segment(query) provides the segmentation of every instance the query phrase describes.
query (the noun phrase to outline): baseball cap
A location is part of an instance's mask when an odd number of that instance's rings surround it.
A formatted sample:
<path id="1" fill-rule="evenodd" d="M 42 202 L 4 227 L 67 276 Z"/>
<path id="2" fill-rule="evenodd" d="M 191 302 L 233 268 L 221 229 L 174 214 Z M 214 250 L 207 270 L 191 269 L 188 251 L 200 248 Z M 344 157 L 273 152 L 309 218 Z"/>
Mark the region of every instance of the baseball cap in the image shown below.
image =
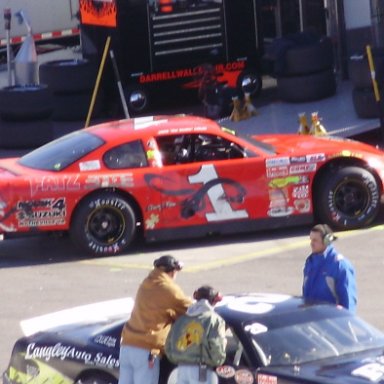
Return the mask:
<path id="1" fill-rule="evenodd" d="M 176 260 L 173 256 L 169 255 L 164 255 L 156 259 L 155 258 L 153 265 L 157 268 L 163 267 L 165 271 L 166 272 L 170 272 L 174 270 L 179 271 L 182 269 L 183 265 L 180 261 Z"/>
<path id="2" fill-rule="evenodd" d="M 211 305 L 215 305 L 218 302 L 222 300 L 222 298 L 221 294 L 212 287 L 208 285 L 204 285 L 200 287 L 194 292 L 193 298 L 197 300 L 205 299 L 209 301 Z"/>

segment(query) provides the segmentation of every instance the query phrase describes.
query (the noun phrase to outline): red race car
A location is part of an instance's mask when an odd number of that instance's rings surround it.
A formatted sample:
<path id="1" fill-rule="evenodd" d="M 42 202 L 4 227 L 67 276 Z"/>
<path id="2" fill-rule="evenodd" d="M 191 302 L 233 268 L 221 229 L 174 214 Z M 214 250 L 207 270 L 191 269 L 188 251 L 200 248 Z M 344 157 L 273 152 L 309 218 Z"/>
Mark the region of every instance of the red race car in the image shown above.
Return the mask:
<path id="1" fill-rule="evenodd" d="M 0 160 L 0 231 L 4 236 L 42 231 L 68 231 L 75 243 L 97 256 L 117 254 L 126 251 L 136 236 L 141 235 L 148 241 L 204 236 L 213 233 L 234 233 L 308 223 L 317 220 L 329 224 L 335 229 L 350 229 L 366 226 L 376 218 L 380 209 L 383 192 L 384 166 L 384 152 L 368 145 L 340 138 L 300 135 L 270 135 L 248 136 L 233 132 L 208 119 L 190 116 L 157 116 L 109 122 L 75 132 L 58 139 L 21 157 Z"/>

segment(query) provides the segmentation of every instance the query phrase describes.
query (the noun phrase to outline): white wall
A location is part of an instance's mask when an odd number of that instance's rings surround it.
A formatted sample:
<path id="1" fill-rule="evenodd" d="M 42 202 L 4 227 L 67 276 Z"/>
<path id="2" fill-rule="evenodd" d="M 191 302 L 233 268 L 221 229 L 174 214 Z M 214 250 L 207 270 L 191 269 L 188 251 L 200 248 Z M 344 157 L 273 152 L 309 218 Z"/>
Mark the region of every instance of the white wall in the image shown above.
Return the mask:
<path id="1" fill-rule="evenodd" d="M 371 25 L 370 0 L 344 0 L 344 7 L 345 15 L 346 29 L 353 29 L 357 28 L 364 27 Z"/>
<path id="2" fill-rule="evenodd" d="M 24 25 L 19 25 L 14 13 L 22 9 L 24 10 L 31 24 L 33 33 L 37 33 L 58 31 L 77 27 L 78 22 L 70 12 L 74 13 L 78 11 L 78 0 L 0 0 L 0 38 L 4 38 L 5 33 L 4 28 L 4 23 L 3 12 L 5 8 L 10 8 L 12 13 L 11 30 L 10 37 L 26 35 L 27 31 Z"/>

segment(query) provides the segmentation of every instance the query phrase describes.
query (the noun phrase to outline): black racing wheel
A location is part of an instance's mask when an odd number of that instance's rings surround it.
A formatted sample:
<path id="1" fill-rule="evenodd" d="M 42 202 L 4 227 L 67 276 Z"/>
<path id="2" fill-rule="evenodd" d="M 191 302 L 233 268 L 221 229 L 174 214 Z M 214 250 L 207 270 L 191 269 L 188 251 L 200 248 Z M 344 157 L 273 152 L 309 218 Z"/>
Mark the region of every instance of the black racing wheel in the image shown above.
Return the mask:
<path id="1" fill-rule="evenodd" d="M 376 217 L 380 208 L 380 189 L 376 180 L 373 174 L 364 168 L 353 166 L 347 166 L 349 167 L 339 168 L 322 179 L 320 184 L 316 189 L 314 196 L 314 205 L 319 219 L 335 228 L 344 229 L 351 229 L 361 227 L 370 224 Z"/>
<path id="2" fill-rule="evenodd" d="M 104 256 L 118 254 L 122 253 L 130 245 L 134 238 L 136 233 L 136 216 L 134 211 L 130 204 L 123 198 L 119 195 L 111 192 L 99 192 L 89 196 L 82 201 L 76 210 L 72 219 L 70 229 L 70 235 L 73 241 L 88 252 L 96 256 Z"/>

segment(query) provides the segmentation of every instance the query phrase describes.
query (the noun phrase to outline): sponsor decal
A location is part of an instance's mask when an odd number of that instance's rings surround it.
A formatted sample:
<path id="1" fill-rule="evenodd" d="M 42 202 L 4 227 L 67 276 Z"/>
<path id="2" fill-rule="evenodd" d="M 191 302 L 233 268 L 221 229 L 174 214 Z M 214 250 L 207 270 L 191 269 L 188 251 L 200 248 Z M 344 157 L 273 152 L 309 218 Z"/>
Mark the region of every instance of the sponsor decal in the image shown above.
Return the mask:
<path id="1" fill-rule="evenodd" d="M 319 153 L 315 154 L 312 154 L 306 155 L 306 160 L 308 163 L 312 163 L 321 162 L 326 160 L 326 155 L 323 153 Z"/>
<path id="2" fill-rule="evenodd" d="M 290 161 L 292 164 L 299 163 L 303 163 L 307 162 L 307 160 L 306 156 L 302 155 L 304 156 L 296 156 L 290 157 Z"/>
<path id="3" fill-rule="evenodd" d="M 145 221 L 145 225 L 146 229 L 154 229 L 157 223 L 158 224 L 160 220 L 158 214 L 151 214 Z"/>
<path id="4" fill-rule="evenodd" d="M 98 335 L 94 340 L 94 342 L 98 344 L 107 346 L 108 347 L 113 348 L 115 347 L 117 343 L 117 339 L 108 335 Z"/>
<path id="5" fill-rule="evenodd" d="M 254 380 L 254 376 L 253 376 L 252 372 L 246 369 L 240 369 L 235 372 L 235 382 L 239 384 L 253 384 Z"/>
<path id="6" fill-rule="evenodd" d="M 276 178 L 270 181 L 268 185 L 271 188 L 282 188 L 292 184 L 296 185 L 299 184 L 304 184 L 309 183 L 309 177 L 306 175 L 296 175 L 294 176 L 289 176 L 282 178 Z"/>
<path id="7" fill-rule="evenodd" d="M 147 206 L 146 210 L 147 212 L 158 211 L 162 211 L 166 209 L 172 208 L 176 206 L 176 203 L 171 201 L 168 201 L 157 204 L 151 204 Z"/>
<path id="8" fill-rule="evenodd" d="M 130 188 L 134 187 L 133 174 L 128 172 L 127 174 L 115 175 L 89 175 L 86 179 L 83 187 L 87 190 L 99 189 L 100 188 L 113 187 Z"/>
<path id="9" fill-rule="evenodd" d="M 280 158 L 274 158 L 266 159 L 266 167 L 274 167 L 285 166 L 290 164 L 290 160 L 289 157 L 282 157 Z"/>
<path id="10" fill-rule="evenodd" d="M 311 163 L 313 164 L 303 164 L 291 165 L 289 168 L 289 174 L 296 174 L 307 173 L 316 171 L 317 167 L 317 164 L 315 163 Z"/>
<path id="11" fill-rule="evenodd" d="M 268 328 L 263 324 L 258 323 L 254 323 L 252 324 L 246 325 L 244 329 L 248 332 L 254 335 L 267 332 Z"/>
<path id="12" fill-rule="evenodd" d="M 288 216 L 292 214 L 294 210 L 294 208 L 289 206 L 290 207 L 273 208 L 268 211 L 268 216 L 273 217 L 281 217 Z"/>
<path id="13" fill-rule="evenodd" d="M 264 374 L 257 374 L 257 384 L 277 384 L 277 377 L 275 376 L 268 375 Z"/>
<path id="14" fill-rule="evenodd" d="M 235 375 L 235 370 L 232 366 L 224 365 L 216 368 L 216 372 L 218 376 L 224 378 L 224 379 L 228 379 L 234 377 Z"/>
<path id="15" fill-rule="evenodd" d="M 292 191 L 292 194 L 293 198 L 300 199 L 308 198 L 309 194 L 309 185 L 301 185 L 299 186 L 295 186 Z"/>
<path id="16" fill-rule="evenodd" d="M 79 163 L 79 167 L 80 171 L 87 171 L 100 170 L 101 167 L 100 162 L 99 160 L 94 160 L 90 161 L 82 162 Z"/>
<path id="17" fill-rule="evenodd" d="M 283 177 L 288 176 L 288 167 L 286 166 L 281 166 L 277 167 L 270 167 L 266 169 L 268 179 L 269 178 L 279 178 Z"/>
<path id="18" fill-rule="evenodd" d="M 384 376 L 384 365 L 380 364 L 381 363 L 373 362 L 375 363 L 370 363 L 360 367 L 352 371 L 352 375 L 362 377 L 367 379 L 373 382 L 378 382 L 382 380 Z"/>
<path id="19" fill-rule="evenodd" d="M 66 202 L 64 197 L 56 199 L 51 198 L 49 199 L 34 200 L 28 201 L 19 201 L 17 204 L 17 210 L 16 219 L 17 217 L 19 227 L 29 227 L 48 226 L 61 225 L 65 224 L 66 208 Z"/>
<path id="20" fill-rule="evenodd" d="M 71 360 L 77 360 L 82 362 L 87 365 L 92 365 L 113 368 L 119 368 L 119 360 L 111 354 L 106 355 L 100 352 L 95 354 L 91 352 L 79 349 L 73 346 L 69 346 L 59 342 L 54 345 L 38 345 L 35 343 L 29 343 L 26 349 L 25 360 L 32 360 L 36 359 L 48 362 L 52 359 L 60 360 L 63 361 L 68 359 Z"/>
<path id="21" fill-rule="evenodd" d="M 80 190 L 81 187 L 79 181 L 78 182 L 79 176 L 77 175 L 68 177 L 66 176 L 62 177 L 54 176 L 45 176 L 41 178 L 35 179 L 30 179 L 30 188 L 32 197 L 41 192 L 54 192 L 75 191 Z"/>
<path id="22" fill-rule="evenodd" d="M 305 213 L 309 212 L 311 207 L 311 203 L 309 199 L 298 199 L 293 202 L 295 209 L 301 213 Z"/>

